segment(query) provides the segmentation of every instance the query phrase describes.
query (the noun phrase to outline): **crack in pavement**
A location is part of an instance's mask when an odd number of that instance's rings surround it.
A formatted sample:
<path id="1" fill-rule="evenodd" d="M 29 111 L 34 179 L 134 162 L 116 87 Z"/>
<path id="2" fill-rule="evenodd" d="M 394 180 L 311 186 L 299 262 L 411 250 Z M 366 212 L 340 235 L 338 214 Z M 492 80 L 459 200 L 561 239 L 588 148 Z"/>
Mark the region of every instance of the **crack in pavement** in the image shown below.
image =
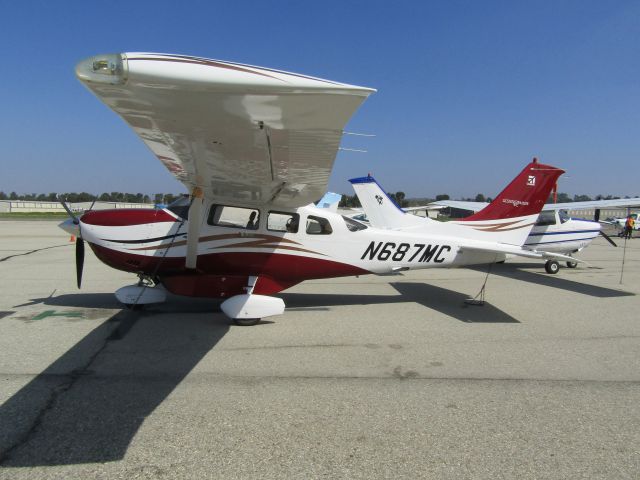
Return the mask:
<path id="1" fill-rule="evenodd" d="M 128 312 L 121 311 L 106 321 L 106 323 L 116 323 L 111 331 L 105 336 L 104 340 L 100 346 L 89 358 L 85 364 L 75 369 L 68 374 L 60 374 L 55 376 L 63 380 L 60 384 L 52 388 L 47 400 L 26 432 L 4 451 L 0 453 L 0 466 L 3 466 L 11 458 L 11 454 L 30 441 L 37 433 L 43 422 L 45 416 L 54 409 L 57 402 L 60 397 L 74 387 L 79 379 L 93 374 L 90 368 L 99 355 L 106 349 L 110 342 L 122 339 L 130 329 L 139 317 L 139 315 L 134 315 Z M 123 322 L 126 325 L 123 332 L 122 326 Z"/>
<path id="2" fill-rule="evenodd" d="M 6 257 L 0 258 L 0 262 L 3 262 L 15 257 L 28 255 L 39 252 L 44 250 L 62 247 L 70 246 L 72 244 L 61 244 L 63 245 L 58 245 L 46 247 L 41 248 L 18 254 L 10 255 Z"/>

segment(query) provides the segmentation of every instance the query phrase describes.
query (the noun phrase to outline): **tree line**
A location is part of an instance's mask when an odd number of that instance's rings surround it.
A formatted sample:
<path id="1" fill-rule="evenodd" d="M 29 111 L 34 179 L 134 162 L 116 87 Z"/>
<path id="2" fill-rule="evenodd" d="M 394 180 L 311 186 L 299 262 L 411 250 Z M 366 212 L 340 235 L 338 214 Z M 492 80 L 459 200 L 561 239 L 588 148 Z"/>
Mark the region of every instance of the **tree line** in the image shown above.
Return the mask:
<path id="1" fill-rule="evenodd" d="M 95 195 L 85 192 L 74 192 L 60 193 L 54 192 L 46 194 L 41 193 L 19 194 L 15 192 L 6 193 L 0 190 L 0 200 L 46 201 L 56 202 L 62 199 L 70 203 L 100 201 L 109 202 L 169 204 L 181 196 L 181 194 L 161 193 L 151 195 L 139 193 L 106 192 L 99 195 Z"/>
<path id="2" fill-rule="evenodd" d="M 47 201 L 55 202 L 61 199 L 72 203 L 97 201 L 131 203 L 142 203 L 169 204 L 183 195 L 180 194 L 158 193 L 151 195 L 139 193 L 106 192 L 99 195 L 95 195 L 85 192 L 51 193 L 45 194 L 41 193 L 19 194 L 15 192 L 6 193 L 0 190 L 0 200 Z M 387 192 L 388 196 L 398 205 L 403 208 L 423 205 L 434 201 L 449 200 L 450 196 L 446 194 L 439 194 L 433 198 L 415 198 L 407 199 L 404 191 L 393 192 Z M 571 197 L 566 193 L 557 193 L 557 203 L 565 203 L 598 200 L 620 199 L 620 196 L 606 195 L 598 195 L 593 198 L 587 195 L 575 195 Z M 338 206 L 342 208 L 361 208 L 357 195 L 343 195 Z M 464 201 L 491 202 L 491 198 L 480 193 L 473 197 L 459 199 Z M 553 196 L 551 195 L 548 202 L 553 202 Z"/>
<path id="3" fill-rule="evenodd" d="M 399 206 L 403 208 L 417 206 L 421 206 L 435 201 L 450 200 L 449 194 L 439 194 L 432 198 L 415 198 L 407 199 L 404 192 L 400 191 L 395 193 L 387 192 L 387 195 Z M 572 197 L 566 193 L 558 193 L 556 202 L 561 203 L 582 202 L 596 200 L 605 200 L 618 199 L 623 197 L 609 195 L 597 195 L 593 198 L 587 195 L 579 195 L 577 194 Z M 361 205 L 357 195 L 343 195 L 338 207 L 345 208 L 360 208 Z M 493 199 L 480 193 L 473 197 L 458 199 L 464 201 L 486 202 L 490 203 Z M 553 203 L 553 193 L 549 198 L 548 203 Z"/>

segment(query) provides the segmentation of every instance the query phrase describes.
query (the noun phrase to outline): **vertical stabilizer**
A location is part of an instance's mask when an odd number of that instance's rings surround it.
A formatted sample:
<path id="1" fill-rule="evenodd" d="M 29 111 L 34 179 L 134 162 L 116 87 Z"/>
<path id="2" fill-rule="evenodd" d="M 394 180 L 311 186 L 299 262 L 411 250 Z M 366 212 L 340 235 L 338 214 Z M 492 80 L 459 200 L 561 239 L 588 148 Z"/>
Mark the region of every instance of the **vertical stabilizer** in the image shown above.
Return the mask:
<path id="1" fill-rule="evenodd" d="M 563 169 L 539 163 L 535 157 L 521 172 L 488 206 L 476 213 L 464 219 L 464 221 L 473 221 L 507 219 L 539 214 L 543 207 L 556 183 L 559 176 L 564 173 Z"/>
<path id="2" fill-rule="evenodd" d="M 332 192 L 328 192 L 317 202 L 316 206 L 319 208 L 327 209 L 332 212 L 336 213 L 338 208 L 339 203 L 342 197 L 342 195 Z"/>
<path id="3" fill-rule="evenodd" d="M 450 223 L 466 227 L 463 236 L 467 238 L 520 246 L 524 244 L 535 223 L 538 216 L 563 170 L 552 166 L 538 163 L 535 157 L 506 188 L 487 206 L 469 217 Z"/>
<path id="4" fill-rule="evenodd" d="M 376 228 L 391 229 L 395 229 L 424 224 L 425 219 L 406 214 L 385 192 L 375 180 L 372 176 L 355 178 L 350 181 L 367 216 L 371 225 Z"/>

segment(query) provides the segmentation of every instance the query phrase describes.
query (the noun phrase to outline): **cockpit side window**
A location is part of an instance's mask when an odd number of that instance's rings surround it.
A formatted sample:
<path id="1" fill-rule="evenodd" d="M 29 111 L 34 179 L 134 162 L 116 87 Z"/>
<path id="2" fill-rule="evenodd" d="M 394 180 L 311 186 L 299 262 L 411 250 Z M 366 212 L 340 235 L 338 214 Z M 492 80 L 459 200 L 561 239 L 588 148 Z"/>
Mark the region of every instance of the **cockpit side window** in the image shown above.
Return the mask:
<path id="1" fill-rule="evenodd" d="M 328 235 L 333 232 L 332 228 L 328 220 L 322 217 L 315 216 L 309 215 L 307 218 L 306 229 L 306 233 L 312 235 Z"/>
<path id="2" fill-rule="evenodd" d="M 280 212 L 276 211 L 270 211 L 267 220 L 267 229 L 271 231 L 293 233 L 298 233 L 299 215 L 296 213 Z"/>
<path id="3" fill-rule="evenodd" d="M 254 230 L 258 229 L 260 212 L 256 209 L 219 205 L 213 205 L 210 210 L 207 221 L 208 225 Z"/>
<path id="4" fill-rule="evenodd" d="M 542 211 L 539 215 L 535 225 L 538 226 L 556 225 L 555 211 Z"/>

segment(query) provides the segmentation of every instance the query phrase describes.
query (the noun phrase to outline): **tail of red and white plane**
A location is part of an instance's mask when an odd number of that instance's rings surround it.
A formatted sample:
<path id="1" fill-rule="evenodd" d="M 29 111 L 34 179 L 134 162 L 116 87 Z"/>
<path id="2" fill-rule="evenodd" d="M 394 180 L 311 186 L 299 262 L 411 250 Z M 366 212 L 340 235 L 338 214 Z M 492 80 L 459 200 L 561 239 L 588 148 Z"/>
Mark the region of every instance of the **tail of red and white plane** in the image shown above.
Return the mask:
<path id="1" fill-rule="evenodd" d="M 548 165 L 540 164 L 535 157 L 506 188 L 486 207 L 472 215 L 454 223 L 483 234 L 473 233 L 470 238 L 486 240 L 520 246 L 524 244 L 544 205 L 564 170 Z"/>
<path id="2" fill-rule="evenodd" d="M 539 163 L 535 157 L 508 186 L 488 205 L 483 209 L 463 220 L 468 221 L 507 219 L 539 214 L 556 184 L 558 177 L 565 172 L 559 168 Z"/>
<path id="3" fill-rule="evenodd" d="M 473 215 L 462 220 L 442 223 L 408 214 L 398 207 L 371 176 L 353 179 L 350 181 L 373 227 L 402 230 L 413 227 L 428 228 L 433 233 L 480 241 L 501 243 L 520 247 L 524 244 L 538 216 L 563 170 L 552 166 L 539 163 L 534 158 L 520 173 L 488 206 Z"/>

